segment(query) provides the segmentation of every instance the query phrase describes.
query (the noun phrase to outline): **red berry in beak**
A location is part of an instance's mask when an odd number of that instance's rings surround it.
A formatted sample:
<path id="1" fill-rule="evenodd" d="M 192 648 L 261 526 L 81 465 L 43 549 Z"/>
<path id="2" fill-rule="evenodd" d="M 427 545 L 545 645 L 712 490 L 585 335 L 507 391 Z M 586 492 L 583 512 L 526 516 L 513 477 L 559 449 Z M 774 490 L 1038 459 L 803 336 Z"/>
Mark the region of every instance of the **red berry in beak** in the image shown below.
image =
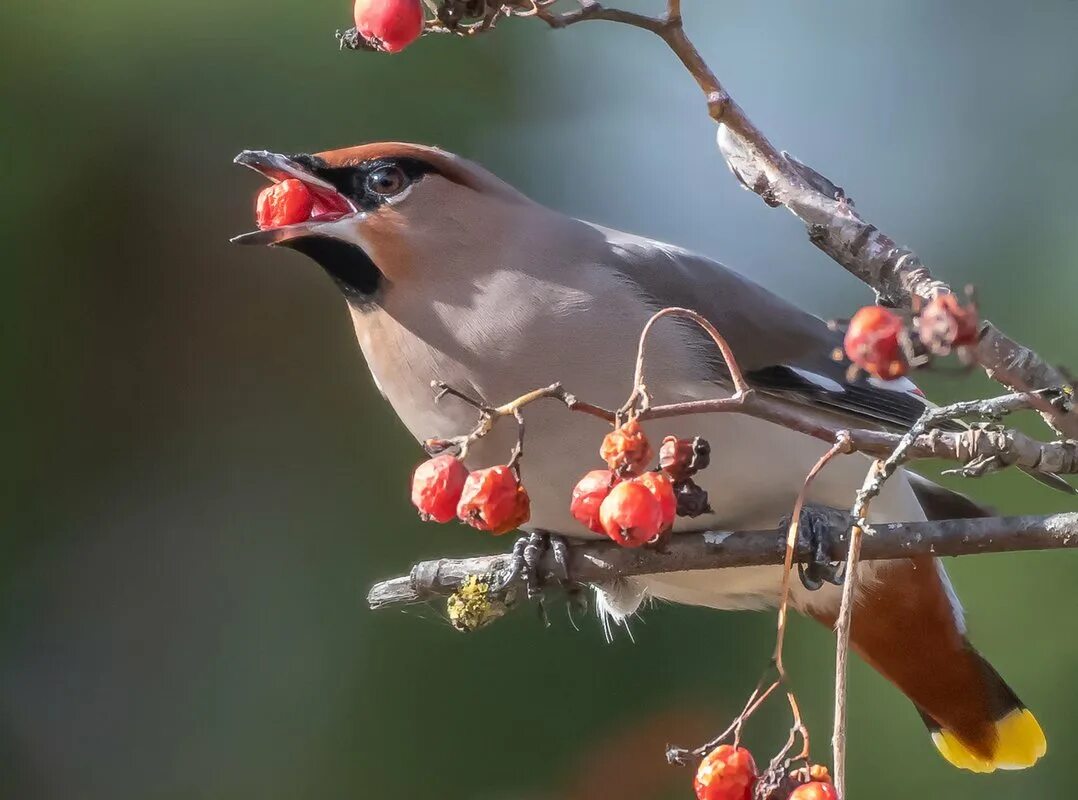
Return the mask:
<path id="1" fill-rule="evenodd" d="M 391 53 L 399 52 L 420 37 L 424 27 L 424 14 L 421 0 L 355 0 L 354 9 L 354 20 L 357 31 L 369 43 L 378 49 Z"/>
<path id="2" fill-rule="evenodd" d="M 621 427 L 606 435 L 600 449 L 600 456 L 617 476 L 623 477 L 640 474 L 645 470 L 652 457 L 652 451 L 647 438 L 638 422 L 634 418 Z"/>
<path id="3" fill-rule="evenodd" d="M 314 205 L 313 195 L 306 185 L 298 179 L 288 179 L 264 189 L 258 196 L 256 207 L 256 216 L 258 227 L 262 229 L 274 228 L 303 222 L 310 218 Z"/>
<path id="4" fill-rule="evenodd" d="M 639 547 L 650 542 L 661 532 L 663 513 L 659 502 L 646 485 L 635 481 L 626 481 L 615 485 L 600 506 L 600 522 L 605 533 L 618 544 L 625 547 Z"/>
<path id="5" fill-rule="evenodd" d="M 594 470 L 585 474 L 576 485 L 571 493 L 570 512 L 573 517 L 594 533 L 603 534 L 605 532 L 599 518 L 600 506 L 617 480 L 613 473 L 608 470 Z"/>
<path id="6" fill-rule="evenodd" d="M 694 782 L 694 786 L 698 800 L 751 800 L 757 777 L 756 767 L 750 752 L 746 749 L 724 744 L 718 746 L 705 757 L 699 766 Z"/>
<path id="7" fill-rule="evenodd" d="M 530 517 L 530 500 L 515 471 L 505 464 L 473 472 L 467 478 L 456 511 L 458 519 L 473 527 L 496 534 L 504 534 L 524 524 Z"/>
<path id="8" fill-rule="evenodd" d="M 844 340 L 844 350 L 851 362 L 875 377 L 885 380 L 895 379 L 905 374 L 909 367 L 902 346 L 905 325 L 901 317 L 888 309 L 878 306 L 868 306 L 859 310 L 850 321 Z"/>
<path id="9" fill-rule="evenodd" d="M 468 475 L 468 470 L 460 460 L 451 455 L 445 454 L 431 459 L 419 465 L 414 472 L 411 493 L 411 500 L 424 520 L 433 520 L 443 524 L 456 517 L 456 509 Z"/>

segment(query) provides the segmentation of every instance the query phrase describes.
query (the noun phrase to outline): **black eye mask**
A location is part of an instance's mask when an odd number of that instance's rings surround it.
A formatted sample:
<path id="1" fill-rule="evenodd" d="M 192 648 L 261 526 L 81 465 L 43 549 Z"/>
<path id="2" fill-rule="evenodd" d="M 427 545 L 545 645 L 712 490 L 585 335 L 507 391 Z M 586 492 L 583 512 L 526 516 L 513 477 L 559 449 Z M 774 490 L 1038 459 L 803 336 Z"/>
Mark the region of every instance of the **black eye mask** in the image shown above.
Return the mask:
<path id="1" fill-rule="evenodd" d="M 405 157 L 372 159 L 355 166 L 341 167 L 329 167 L 319 157 L 304 155 L 290 156 L 292 160 L 310 170 L 312 174 L 330 183 L 340 192 L 347 197 L 362 211 L 372 211 L 400 192 L 427 174 L 437 173 L 436 169 L 428 163 L 418 159 Z M 397 168 L 405 179 L 398 190 L 393 195 L 373 191 L 371 187 L 371 175 L 386 168 Z"/>

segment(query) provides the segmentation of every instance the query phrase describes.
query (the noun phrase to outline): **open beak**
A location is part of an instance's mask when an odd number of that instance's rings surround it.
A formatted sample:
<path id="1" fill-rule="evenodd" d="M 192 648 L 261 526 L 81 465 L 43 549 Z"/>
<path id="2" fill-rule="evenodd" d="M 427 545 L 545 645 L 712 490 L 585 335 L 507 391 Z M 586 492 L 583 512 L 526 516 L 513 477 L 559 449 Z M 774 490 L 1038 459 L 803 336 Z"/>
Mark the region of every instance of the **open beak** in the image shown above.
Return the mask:
<path id="1" fill-rule="evenodd" d="M 308 219 L 298 223 L 250 232 L 235 237 L 230 241 L 237 244 L 275 245 L 317 232 L 320 227 L 358 213 L 358 209 L 330 183 L 314 175 L 303 166 L 287 156 L 266 151 L 245 150 L 235 157 L 234 162 L 254 170 L 275 183 L 294 178 L 304 183 L 314 196 L 314 209 Z"/>

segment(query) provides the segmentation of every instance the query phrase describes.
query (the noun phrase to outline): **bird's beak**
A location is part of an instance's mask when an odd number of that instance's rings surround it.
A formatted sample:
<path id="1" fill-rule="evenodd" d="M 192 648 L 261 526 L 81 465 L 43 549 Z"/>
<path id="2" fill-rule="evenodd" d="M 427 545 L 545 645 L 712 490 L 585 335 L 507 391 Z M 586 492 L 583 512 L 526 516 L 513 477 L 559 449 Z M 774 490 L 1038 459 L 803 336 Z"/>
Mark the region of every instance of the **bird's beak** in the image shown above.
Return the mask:
<path id="1" fill-rule="evenodd" d="M 328 182 L 311 173 L 308 169 L 287 156 L 266 151 L 245 150 L 235 157 L 234 162 L 254 170 L 275 183 L 290 179 L 302 180 L 314 197 L 314 210 L 308 219 L 299 223 L 254 231 L 234 237 L 231 242 L 236 244 L 275 245 L 317 232 L 323 226 L 356 214 L 358 210 L 351 201 Z"/>

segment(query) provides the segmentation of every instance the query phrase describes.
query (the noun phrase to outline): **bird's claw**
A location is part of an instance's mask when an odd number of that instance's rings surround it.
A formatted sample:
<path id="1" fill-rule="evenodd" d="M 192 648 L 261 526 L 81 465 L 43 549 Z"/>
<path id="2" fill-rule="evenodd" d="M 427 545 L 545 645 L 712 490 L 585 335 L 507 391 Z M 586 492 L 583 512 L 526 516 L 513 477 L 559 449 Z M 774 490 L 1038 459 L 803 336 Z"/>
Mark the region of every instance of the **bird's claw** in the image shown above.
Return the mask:
<path id="1" fill-rule="evenodd" d="M 534 531 L 518 539 L 514 545 L 508 564 L 502 574 L 498 587 L 498 591 L 503 591 L 516 581 L 523 581 L 529 600 L 538 599 L 541 616 L 548 625 L 542 596 L 549 577 L 543 574 L 542 563 L 544 555 L 549 551 L 552 556 L 554 568 L 552 576 L 553 581 L 568 588 L 572 586 L 568 563 L 568 544 L 563 537 L 540 531 Z"/>
<path id="2" fill-rule="evenodd" d="M 831 535 L 842 514 L 841 521 L 845 523 L 845 515 L 833 509 L 808 506 L 802 510 L 798 533 L 799 544 L 809 550 L 810 558 L 807 562 L 798 562 L 798 576 L 803 586 L 810 591 L 817 591 L 826 583 L 839 586 L 844 582 L 846 565 L 845 561 L 831 562 L 832 543 Z"/>

